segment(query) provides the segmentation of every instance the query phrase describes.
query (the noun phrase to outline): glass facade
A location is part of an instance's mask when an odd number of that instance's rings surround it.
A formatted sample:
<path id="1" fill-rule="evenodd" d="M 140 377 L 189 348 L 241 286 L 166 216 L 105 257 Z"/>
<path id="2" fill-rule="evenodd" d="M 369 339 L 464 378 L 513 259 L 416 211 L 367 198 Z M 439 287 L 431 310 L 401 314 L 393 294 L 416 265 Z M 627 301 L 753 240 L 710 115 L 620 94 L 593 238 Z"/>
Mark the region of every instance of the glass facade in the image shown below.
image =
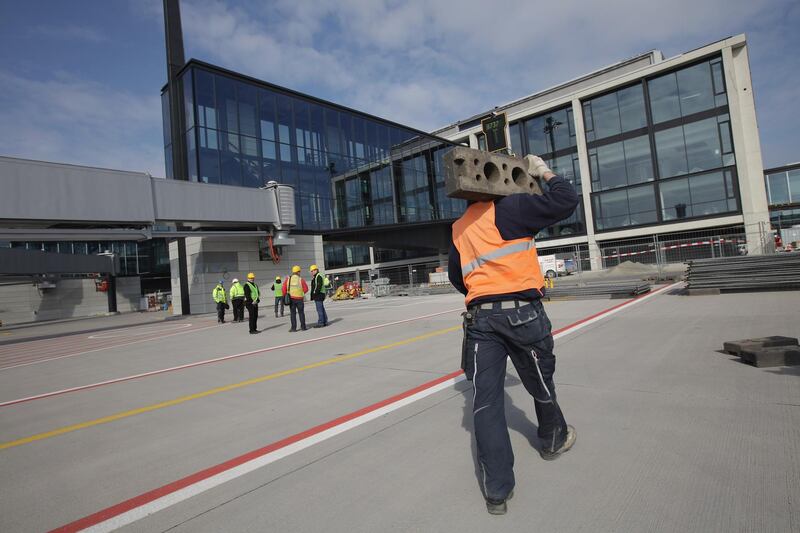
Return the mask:
<path id="1" fill-rule="evenodd" d="M 118 255 L 120 262 L 120 276 L 155 275 L 164 275 L 168 280 L 170 275 L 168 246 L 166 239 L 152 239 L 145 241 L 17 241 L 7 243 L 7 247 L 54 253 L 71 254 L 94 255 L 105 252 L 110 252 Z"/>
<path id="2" fill-rule="evenodd" d="M 197 182 L 259 188 L 272 179 L 295 187 L 299 231 L 308 231 L 456 218 L 465 208 L 464 202 L 448 199 L 443 192 L 444 181 L 440 157 L 450 144 L 403 127 L 271 86 L 228 74 L 208 66 L 190 63 L 181 77 L 185 107 L 188 180 Z M 164 138 L 168 177 L 172 178 L 167 91 L 162 95 Z"/>
<path id="3" fill-rule="evenodd" d="M 582 197 L 580 197 L 581 178 L 573 113 L 571 107 L 562 107 L 509 124 L 511 150 L 518 155 L 529 154 L 536 154 L 543 158 L 553 172 L 565 178 L 577 189 L 580 199 L 578 207 L 570 217 L 542 231 L 535 237 L 539 240 L 585 234 L 585 220 Z"/>
<path id="4" fill-rule="evenodd" d="M 765 175 L 765 179 L 769 205 L 774 206 L 792 204 L 800 204 L 800 168 L 784 170 L 770 172 Z"/>
<path id="5" fill-rule="evenodd" d="M 588 100 L 582 103 L 590 168 L 595 227 L 599 231 L 739 212 L 735 159 L 721 59 L 716 57 Z"/>
<path id="6" fill-rule="evenodd" d="M 800 224 L 800 166 L 796 165 L 765 171 L 765 182 L 770 213 L 770 217 L 772 228 L 777 230 L 794 226 Z"/>

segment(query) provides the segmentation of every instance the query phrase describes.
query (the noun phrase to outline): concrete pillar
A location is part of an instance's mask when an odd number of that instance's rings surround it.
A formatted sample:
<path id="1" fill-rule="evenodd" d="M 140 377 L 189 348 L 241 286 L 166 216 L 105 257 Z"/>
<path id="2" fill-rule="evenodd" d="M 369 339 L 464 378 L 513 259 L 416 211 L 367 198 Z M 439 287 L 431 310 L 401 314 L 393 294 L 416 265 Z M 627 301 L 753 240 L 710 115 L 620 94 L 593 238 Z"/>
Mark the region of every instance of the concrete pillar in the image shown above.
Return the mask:
<path id="1" fill-rule="evenodd" d="M 324 259 L 321 236 L 292 235 L 297 244 L 284 247 L 280 263 L 276 264 L 259 252 L 259 237 L 238 237 L 233 235 L 228 237 L 187 238 L 188 297 L 191 303 L 191 313 L 197 314 L 214 312 L 215 306 L 211 298 L 211 292 L 218 281 L 223 279 L 226 290 L 230 288 L 233 278 L 238 278 L 242 283 L 249 272 L 254 272 L 260 291 L 267 296 L 276 276 L 284 277 L 289 274 L 293 265 L 301 266 L 301 275 L 308 278 L 308 269 L 311 264 L 324 265 Z M 180 314 L 180 286 L 177 272 L 172 272 L 173 314 Z M 177 262 L 177 245 L 170 242 L 170 257 L 171 269 Z"/>
<path id="2" fill-rule="evenodd" d="M 748 250 L 750 254 L 762 254 L 767 240 L 765 233 L 770 227 L 768 206 L 758 128 L 749 63 L 747 46 L 744 42 L 722 49 L 722 55 L 730 114 L 742 213 L 744 221 Z"/>
<path id="3" fill-rule="evenodd" d="M 575 122 L 576 140 L 578 152 L 581 181 L 581 189 L 579 193 L 582 197 L 583 209 L 590 260 L 591 270 L 602 270 L 602 261 L 600 257 L 600 249 L 596 242 L 594 224 L 593 212 L 591 200 L 591 178 L 588 151 L 585 135 L 585 129 L 580 99 L 572 99 L 573 118 Z"/>

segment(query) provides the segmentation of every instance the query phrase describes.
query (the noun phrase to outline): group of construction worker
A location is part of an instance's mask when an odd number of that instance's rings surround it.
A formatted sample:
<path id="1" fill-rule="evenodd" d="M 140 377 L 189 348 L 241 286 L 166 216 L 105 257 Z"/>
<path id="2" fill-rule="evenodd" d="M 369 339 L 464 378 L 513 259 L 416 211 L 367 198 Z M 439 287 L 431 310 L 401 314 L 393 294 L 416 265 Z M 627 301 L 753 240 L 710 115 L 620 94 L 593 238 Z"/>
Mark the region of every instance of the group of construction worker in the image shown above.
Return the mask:
<path id="1" fill-rule="evenodd" d="M 294 265 L 290 274 L 284 278 L 277 275 L 270 288 L 274 296 L 274 312 L 276 318 L 283 317 L 286 305 L 290 308 L 291 332 L 298 332 L 297 323 L 299 317 L 300 331 L 307 331 L 304 303 L 306 294 L 310 292 L 310 299 L 315 302 L 318 317 L 317 322 L 313 327 L 327 327 L 328 318 L 324 303 L 330 283 L 327 277 L 320 273 L 317 265 L 310 265 L 311 283 L 310 287 L 301 274 L 302 270 L 300 266 Z M 226 292 L 223 279 L 219 281 L 211 293 L 217 309 L 218 323 L 225 323 L 225 311 L 231 307 L 233 311 L 233 322 L 244 322 L 244 308 L 248 311 L 249 334 L 260 334 L 257 325 L 261 292 L 255 281 L 255 273 L 247 273 L 247 281 L 242 285 L 237 278 L 233 278 L 231 288 Z"/>

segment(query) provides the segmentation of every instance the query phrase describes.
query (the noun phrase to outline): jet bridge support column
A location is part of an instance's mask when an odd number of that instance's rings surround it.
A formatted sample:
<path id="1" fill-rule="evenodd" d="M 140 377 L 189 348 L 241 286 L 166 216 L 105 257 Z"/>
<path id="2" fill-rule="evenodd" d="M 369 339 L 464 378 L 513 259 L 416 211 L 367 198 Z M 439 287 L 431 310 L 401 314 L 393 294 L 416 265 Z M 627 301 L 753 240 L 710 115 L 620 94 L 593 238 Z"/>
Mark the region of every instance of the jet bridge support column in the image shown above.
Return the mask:
<path id="1" fill-rule="evenodd" d="M 191 315 L 190 304 L 186 251 L 186 238 L 177 238 L 179 279 L 181 298 L 181 315 Z"/>

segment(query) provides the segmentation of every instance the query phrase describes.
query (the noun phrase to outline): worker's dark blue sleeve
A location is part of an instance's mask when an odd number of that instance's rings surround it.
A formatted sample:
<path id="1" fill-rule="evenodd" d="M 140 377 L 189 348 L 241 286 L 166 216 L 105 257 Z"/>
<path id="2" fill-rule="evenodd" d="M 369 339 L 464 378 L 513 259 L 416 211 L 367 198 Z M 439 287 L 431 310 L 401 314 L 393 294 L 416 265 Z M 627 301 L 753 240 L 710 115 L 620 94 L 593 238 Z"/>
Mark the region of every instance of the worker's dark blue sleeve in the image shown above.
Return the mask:
<path id="1" fill-rule="evenodd" d="M 541 230 L 559 221 L 569 217 L 574 211 L 578 204 L 578 196 L 574 188 L 570 183 L 559 176 L 555 176 L 549 180 L 542 195 L 516 194 L 505 197 L 496 201 L 495 223 L 504 239 L 509 240 L 533 236 Z"/>
<path id="2" fill-rule="evenodd" d="M 458 291 L 465 295 L 467 294 L 467 290 L 464 284 L 461 268 L 460 254 L 454 244 L 451 243 L 449 252 L 448 267 L 448 276 L 451 283 Z"/>

